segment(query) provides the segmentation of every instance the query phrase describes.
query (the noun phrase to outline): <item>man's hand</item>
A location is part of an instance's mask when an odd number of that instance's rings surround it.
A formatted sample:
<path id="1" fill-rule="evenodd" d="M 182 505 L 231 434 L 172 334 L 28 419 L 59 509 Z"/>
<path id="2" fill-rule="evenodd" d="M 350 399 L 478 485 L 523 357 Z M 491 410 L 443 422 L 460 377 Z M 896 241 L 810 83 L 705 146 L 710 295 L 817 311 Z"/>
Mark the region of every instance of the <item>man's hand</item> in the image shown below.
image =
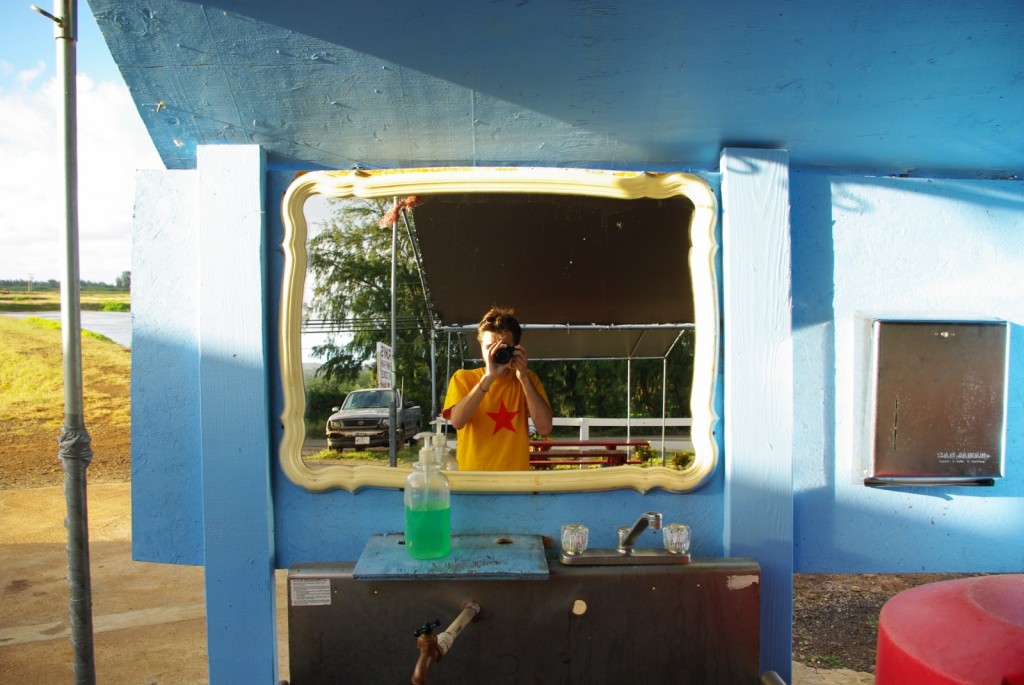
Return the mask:
<path id="1" fill-rule="evenodd" d="M 489 346 L 485 349 L 485 375 L 492 378 L 504 373 L 509 367 L 514 365 L 516 360 L 517 348 L 511 348 L 500 338 L 496 336 Z M 513 357 L 509 362 L 502 364 L 498 362 L 495 356 L 498 350 L 508 348 L 513 350 Z"/>
<path id="2" fill-rule="evenodd" d="M 514 348 L 513 353 L 513 357 L 510 363 L 515 371 L 517 378 L 521 381 L 525 378 L 528 366 L 528 358 L 526 348 L 520 345 Z"/>
<path id="3" fill-rule="evenodd" d="M 552 429 L 552 411 L 550 406 L 542 397 L 527 372 L 528 366 L 528 356 L 525 347 L 520 345 L 515 348 L 512 363 L 516 376 L 524 391 L 529 415 L 533 422 L 539 434 L 546 436 L 550 434 Z"/>

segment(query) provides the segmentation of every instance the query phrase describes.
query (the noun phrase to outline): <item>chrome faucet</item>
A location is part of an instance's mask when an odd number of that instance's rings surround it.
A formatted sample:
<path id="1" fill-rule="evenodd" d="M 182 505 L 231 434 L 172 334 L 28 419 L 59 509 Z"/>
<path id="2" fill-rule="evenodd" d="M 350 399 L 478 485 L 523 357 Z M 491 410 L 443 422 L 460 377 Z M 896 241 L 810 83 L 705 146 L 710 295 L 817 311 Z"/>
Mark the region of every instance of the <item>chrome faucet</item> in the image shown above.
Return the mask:
<path id="1" fill-rule="evenodd" d="M 649 526 L 654 530 L 659 530 L 662 525 L 662 514 L 658 512 L 646 512 L 640 516 L 632 526 L 628 528 L 624 526 L 619 529 L 619 533 L 618 552 L 622 555 L 630 555 L 638 538 Z"/>

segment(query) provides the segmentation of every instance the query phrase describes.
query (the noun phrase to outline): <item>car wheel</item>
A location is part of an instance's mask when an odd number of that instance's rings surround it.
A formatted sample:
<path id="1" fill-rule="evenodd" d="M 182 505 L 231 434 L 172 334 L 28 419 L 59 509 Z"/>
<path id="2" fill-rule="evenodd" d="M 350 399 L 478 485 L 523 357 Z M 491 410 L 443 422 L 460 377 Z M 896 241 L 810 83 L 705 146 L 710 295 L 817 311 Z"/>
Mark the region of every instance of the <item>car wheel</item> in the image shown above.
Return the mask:
<path id="1" fill-rule="evenodd" d="M 405 433 L 404 429 L 397 429 L 396 434 L 396 446 L 403 446 L 406 441 Z"/>

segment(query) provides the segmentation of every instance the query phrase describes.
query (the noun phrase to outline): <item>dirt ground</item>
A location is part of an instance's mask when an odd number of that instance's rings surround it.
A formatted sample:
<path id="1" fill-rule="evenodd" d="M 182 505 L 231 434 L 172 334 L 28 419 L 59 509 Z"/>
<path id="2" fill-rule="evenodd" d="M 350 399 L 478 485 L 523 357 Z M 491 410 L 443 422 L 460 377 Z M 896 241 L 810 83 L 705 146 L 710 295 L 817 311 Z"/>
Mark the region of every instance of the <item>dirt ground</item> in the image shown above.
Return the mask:
<path id="1" fill-rule="evenodd" d="M 889 598 L 907 589 L 923 584 L 968 576 L 964 574 L 868 574 L 847 575 L 825 574 L 797 574 L 794 579 L 794 615 L 793 660 L 818 669 L 844 668 L 860 672 L 874 673 L 878 618 L 882 607 Z"/>
<path id="2" fill-rule="evenodd" d="M 128 437 L 100 427 L 89 427 L 94 457 L 87 471 L 90 499 L 89 516 L 96 664 L 100 683 L 203 683 L 207 677 L 202 569 L 130 561 L 130 501 Z M 54 434 L 14 441 L 0 433 L 0 547 L 4 561 L 0 568 L 0 594 L 5 608 L 0 616 L 0 669 L 11 682 L 40 685 L 71 680 L 71 647 L 68 637 L 66 533 L 63 527 L 63 475 Z M 893 575 L 797 575 L 794 582 L 794 685 L 862 685 L 872 682 L 878 614 L 885 601 L 896 593 L 919 584 L 954 577 L 935 574 Z M 283 572 L 278 576 L 279 643 L 282 647 L 282 677 L 287 675 L 287 659 Z"/>
<path id="3" fill-rule="evenodd" d="M 63 485 L 63 468 L 58 455 L 59 430 L 55 432 L 20 427 L 17 433 L 0 431 L 0 490 Z M 127 482 L 130 477 L 130 436 L 123 428 L 111 429 L 102 425 L 86 425 L 90 434 L 93 457 L 87 470 L 89 483 Z"/>

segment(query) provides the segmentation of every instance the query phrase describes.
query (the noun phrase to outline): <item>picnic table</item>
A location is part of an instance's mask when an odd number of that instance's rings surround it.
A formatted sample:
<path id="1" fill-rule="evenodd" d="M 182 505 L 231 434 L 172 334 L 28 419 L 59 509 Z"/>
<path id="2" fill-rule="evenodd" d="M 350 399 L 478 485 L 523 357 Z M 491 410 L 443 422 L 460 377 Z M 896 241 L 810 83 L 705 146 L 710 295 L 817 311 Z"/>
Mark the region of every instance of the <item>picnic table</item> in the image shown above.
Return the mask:
<path id="1" fill-rule="evenodd" d="M 592 438 L 587 440 L 571 439 L 530 440 L 531 455 L 530 462 L 531 467 L 542 469 L 560 465 L 581 465 L 599 464 L 603 466 L 620 466 L 628 463 L 635 464 L 641 461 L 629 459 L 629 447 L 649 447 L 649 441 L 645 439 L 599 438 Z"/>

